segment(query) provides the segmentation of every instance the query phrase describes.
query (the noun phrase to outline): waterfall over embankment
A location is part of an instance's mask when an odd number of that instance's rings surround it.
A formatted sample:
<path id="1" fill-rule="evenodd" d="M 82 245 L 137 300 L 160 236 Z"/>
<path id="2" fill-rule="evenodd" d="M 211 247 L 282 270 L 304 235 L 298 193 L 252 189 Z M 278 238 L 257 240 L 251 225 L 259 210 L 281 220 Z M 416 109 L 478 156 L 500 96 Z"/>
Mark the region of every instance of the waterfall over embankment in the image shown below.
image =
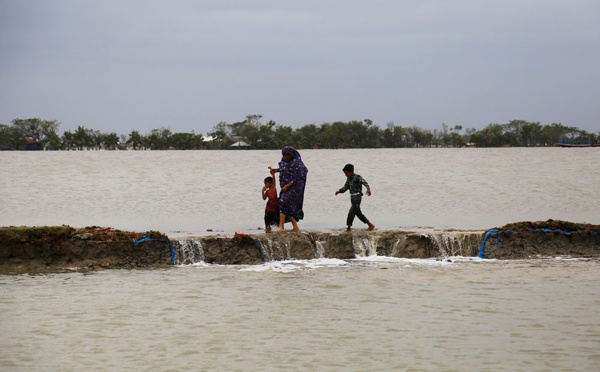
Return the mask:
<path id="1" fill-rule="evenodd" d="M 337 233 L 333 232 L 306 232 L 300 233 L 288 232 L 264 234 L 248 234 L 238 233 L 233 236 L 220 236 L 190 237 L 173 243 L 175 264 L 190 264 L 201 262 L 216 264 L 259 264 L 264 262 L 281 260 L 327 258 L 349 259 L 373 255 L 403 258 L 446 258 L 455 256 L 506 259 L 519 259 L 547 256 L 600 257 L 600 237 L 596 231 L 580 230 L 569 231 L 552 229 L 531 229 L 474 231 L 454 230 L 429 230 L 409 231 L 399 230 L 352 232 Z"/>
<path id="2" fill-rule="evenodd" d="M 470 231 L 445 229 L 417 230 L 413 231 L 390 230 L 340 232 L 281 232 L 250 234 L 238 233 L 231 235 L 187 236 L 181 239 L 170 238 L 158 232 L 134 233 L 108 228 L 89 227 L 76 229 L 68 226 L 0 228 L 0 274 L 10 274 L 72 270 L 100 270 L 108 268 L 122 268 L 129 269 L 188 265 L 197 263 L 216 264 L 260 264 L 271 261 L 292 260 L 306 260 L 324 258 L 350 259 L 374 255 L 401 258 L 436 258 L 445 259 L 455 256 L 506 259 L 518 259 L 557 256 L 596 258 L 600 257 L 600 226 L 549 220 L 544 222 L 522 222 L 495 229 Z"/>
<path id="3" fill-rule="evenodd" d="M 446 231 L 412 232 L 396 230 L 382 231 L 341 233 L 325 232 L 310 232 L 300 233 L 288 232 L 250 235 L 239 233 L 232 236 L 216 236 L 190 237 L 173 242 L 175 259 L 176 264 L 190 264 L 201 262 L 220 264 L 258 264 L 269 261 L 297 259 L 332 258 L 345 259 L 375 255 L 405 258 L 422 258 L 458 256 L 474 256 L 478 254 L 483 235 L 481 231 Z"/>

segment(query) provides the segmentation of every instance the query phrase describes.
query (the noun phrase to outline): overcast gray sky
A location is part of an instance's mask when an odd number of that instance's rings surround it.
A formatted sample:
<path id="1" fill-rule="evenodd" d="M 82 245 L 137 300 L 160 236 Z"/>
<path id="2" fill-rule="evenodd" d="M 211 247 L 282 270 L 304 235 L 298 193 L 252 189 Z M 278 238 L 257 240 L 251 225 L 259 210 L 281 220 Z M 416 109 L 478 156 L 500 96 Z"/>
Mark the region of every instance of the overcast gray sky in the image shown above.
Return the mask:
<path id="1" fill-rule="evenodd" d="M 441 128 L 441 123 L 479 129 L 490 123 L 505 123 L 514 119 L 569 125 L 595 132 L 600 131 L 600 1 L 596 0 L 389 0 L 259 0 L 255 1 L 229 0 L 180 1 L 174 0 L 0 0 L 0 123 L 9 124 L 15 118 L 37 118 L 61 121 L 60 132 L 82 125 L 99 131 L 126 134 L 135 129 L 147 134 L 152 128 L 169 127 L 174 132 L 208 133 L 220 120 L 229 123 L 243 120 L 247 114 L 263 114 L 263 120 L 296 127 L 312 123 L 370 119 L 382 128 L 392 120 L 396 125 Z"/>

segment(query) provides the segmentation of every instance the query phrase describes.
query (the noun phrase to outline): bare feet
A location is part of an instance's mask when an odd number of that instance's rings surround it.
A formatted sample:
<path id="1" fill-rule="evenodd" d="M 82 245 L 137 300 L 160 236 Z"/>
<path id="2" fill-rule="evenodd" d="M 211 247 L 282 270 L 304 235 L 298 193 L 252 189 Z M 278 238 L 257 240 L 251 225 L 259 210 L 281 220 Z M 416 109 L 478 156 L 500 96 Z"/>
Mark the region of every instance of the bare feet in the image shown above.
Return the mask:
<path id="1" fill-rule="evenodd" d="M 300 230 L 297 224 L 297 222 L 293 217 L 289 216 L 290 222 L 291 220 L 292 226 L 293 226 L 292 231 L 297 232 L 301 231 Z"/>
<path id="2" fill-rule="evenodd" d="M 371 224 L 373 223 L 368 222 L 368 227 L 367 231 L 372 231 L 375 227 L 375 225 Z"/>

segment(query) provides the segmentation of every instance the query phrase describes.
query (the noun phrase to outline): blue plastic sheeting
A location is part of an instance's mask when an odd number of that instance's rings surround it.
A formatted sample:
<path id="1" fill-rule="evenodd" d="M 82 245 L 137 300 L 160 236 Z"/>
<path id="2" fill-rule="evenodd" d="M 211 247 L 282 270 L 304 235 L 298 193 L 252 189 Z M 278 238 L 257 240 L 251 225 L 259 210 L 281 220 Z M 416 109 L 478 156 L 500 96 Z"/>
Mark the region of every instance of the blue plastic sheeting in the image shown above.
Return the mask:
<path id="1" fill-rule="evenodd" d="M 573 234 L 573 232 L 567 232 L 560 230 L 542 229 L 544 230 L 536 229 L 529 229 L 529 231 L 534 232 L 554 233 L 564 233 L 564 234 L 569 236 Z"/>
<path id="2" fill-rule="evenodd" d="M 480 252 L 478 256 L 480 258 L 484 258 L 484 249 L 485 243 L 487 239 L 491 234 L 500 232 L 500 230 L 494 229 L 492 229 L 487 232 L 480 246 Z"/>
<path id="3" fill-rule="evenodd" d="M 159 239 L 146 237 L 137 241 L 133 241 L 135 246 L 136 246 L 140 243 L 147 241 L 159 241 L 168 243 L 170 247 L 172 262 L 175 267 L 176 264 L 174 250 L 174 248 L 171 242 L 165 239 Z"/>
<path id="4" fill-rule="evenodd" d="M 263 262 L 267 262 L 266 261 L 264 257 L 264 255 L 262 251 L 262 247 L 260 243 L 255 239 L 253 237 L 253 240 L 255 243 L 258 249 L 260 254 L 261 254 L 261 258 Z"/>

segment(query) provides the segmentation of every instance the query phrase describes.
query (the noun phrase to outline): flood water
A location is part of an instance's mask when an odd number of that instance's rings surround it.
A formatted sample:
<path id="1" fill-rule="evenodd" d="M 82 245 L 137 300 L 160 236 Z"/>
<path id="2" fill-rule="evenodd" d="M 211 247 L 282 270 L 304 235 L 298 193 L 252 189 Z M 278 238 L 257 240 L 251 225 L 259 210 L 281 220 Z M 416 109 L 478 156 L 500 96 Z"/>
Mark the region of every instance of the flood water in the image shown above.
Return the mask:
<path id="1" fill-rule="evenodd" d="M 2 371 L 286 371 L 290 370 L 327 371 L 499 371 L 593 371 L 600 365 L 600 266 L 598 261 L 582 260 L 489 261 L 460 259 L 451 262 L 372 258 L 346 261 L 328 260 L 277 262 L 252 267 L 196 266 L 144 271 L 109 270 L 86 275 L 77 273 L 30 276 L 0 276 L 0 309 L 1 313 L 0 366 Z"/>
<path id="2" fill-rule="evenodd" d="M 304 150 L 300 152 L 309 171 L 304 205 L 305 219 L 298 225 L 305 230 L 323 230 L 343 228 L 350 204 L 348 193 L 335 196 L 335 191 L 344 185 L 345 177 L 341 170 L 346 163 L 354 163 L 356 172 L 369 182 L 374 195 L 363 198 L 362 211 L 379 228 L 447 227 L 458 228 L 488 228 L 518 221 L 555 219 L 600 224 L 600 199 L 597 194 L 600 177 L 600 149 L 526 148 L 502 148 L 498 149 L 371 149 L 349 150 Z M 0 225 L 70 225 L 76 227 L 97 225 L 137 231 L 157 230 L 168 234 L 183 233 L 254 231 L 263 225 L 264 205 L 261 192 L 268 165 L 275 166 L 281 158 L 280 151 L 158 151 L 12 152 L 0 152 Z"/>
<path id="3" fill-rule="evenodd" d="M 327 259 L 275 262 L 254 266 L 224 266 L 199 264 L 158 270 L 108 270 L 88 273 L 0 276 L 0 371 L 276 371 L 299 370 L 332 371 L 402 370 L 411 371 L 592 371 L 600 366 L 600 260 L 562 258 L 512 261 L 484 260 L 467 257 L 450 257 L 450 261 L 413 260 L 372 256 L 351 260 Z M 599 149 L 392 149 L 384 150 L 322 150 L 300 151 L 309 170 L 305 206 L 306 219 L 300 223 L 300 229 L 329 230 L 342 228 L 349 205 L 348 195 L 333 195 L 344 182 L 342 166 L 349 161 L 372 186 L 373 196 L 363 198 L 363 212 L 380 228 L 408 228 L 420 226 L 468 228 L 487 228 L 515 221 L 556 219 L 599 224 Z M 171 234 L 242 231 L 257 232 L 265 208 L 259 192 L 269 164 L 275 166 L 280 157 L 278 151 L 192 151 L 188 152 L 88 152 L 0 153 L 0 225 L 97 225 L 142 231 L 153 229 Z"/>

